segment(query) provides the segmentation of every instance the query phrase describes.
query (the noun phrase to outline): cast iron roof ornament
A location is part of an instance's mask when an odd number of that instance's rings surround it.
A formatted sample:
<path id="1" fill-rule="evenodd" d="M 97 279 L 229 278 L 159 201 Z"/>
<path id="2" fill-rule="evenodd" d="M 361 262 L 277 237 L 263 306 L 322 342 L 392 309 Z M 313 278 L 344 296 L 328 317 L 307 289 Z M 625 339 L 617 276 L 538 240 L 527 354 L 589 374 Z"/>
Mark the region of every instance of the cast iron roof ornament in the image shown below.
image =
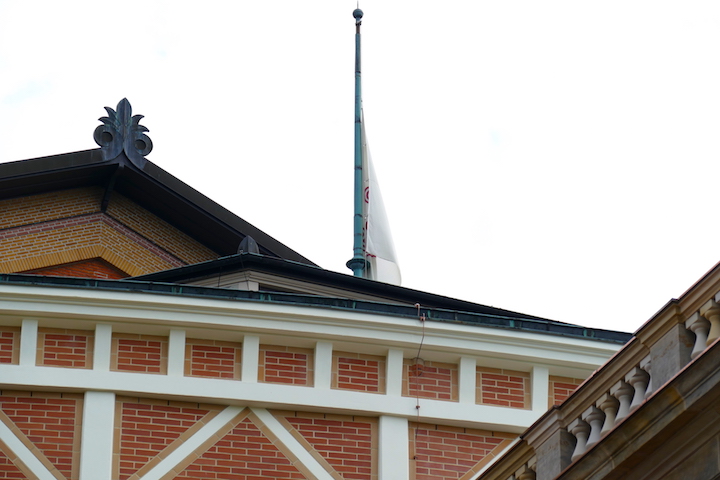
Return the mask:
<path id="1" fill-rule="evenodd" d="M 124 98 L 118 103 L 116 111 L 109 107 L 104 107 L 109 116 L 98 118 L 104 123 L 96 128 L 93 136 L 95 141 L 101 148 L 103 160 L 110 160 L 116 158 L 123 151 L 135 166 L 142 169 L 147 161 L 144 157 L 151 152 L 153 145 L 149 137 L 143 133 L 150 131 L 145 127 L 139 124 L 140 120 L 145 116 L 141 115 L 132 116 L 132 109 L 128 100 Z"/>

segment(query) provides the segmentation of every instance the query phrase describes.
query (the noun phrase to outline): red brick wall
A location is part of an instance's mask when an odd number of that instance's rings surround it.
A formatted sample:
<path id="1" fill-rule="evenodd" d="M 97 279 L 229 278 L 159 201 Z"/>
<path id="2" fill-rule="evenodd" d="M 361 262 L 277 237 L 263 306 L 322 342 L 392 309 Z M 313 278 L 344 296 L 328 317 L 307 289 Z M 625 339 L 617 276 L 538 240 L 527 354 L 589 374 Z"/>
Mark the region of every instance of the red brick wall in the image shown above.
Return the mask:
<path id="1" fill-rule="evenodd" d="M 126 273 L 100 258 L 94 258 L 77 262 L 72 262 L 45 268 L 26 271 L 21 273 L 49 276 L 76 277 L 87 278 L 110 279 L 120 279 L 129 276 Z"/>
<path id="2" fill-rule="evenodd" d="M 279 479 L 304 480 L 306 477 L 298 471 L 287 458 L 252 422 L 249 418 L 245 418 L 242 422 L 206 451 L 194 462 L 173 479 L 178 480 L 260 480 Z"/>
<path id="3" fill-rule="evenodd" d="M 49 329 L 41 328 L 39 331 L 38 343 L 40 347 L 38 353 L 37 364 L 44 366 L 52 366 L 70 368 L 83 368 L 87 369 L 92 368 L 92 354 L 94 333 L 91 331 L 56 329 Z"/>
<path id="4" fill-rule="evenodd" d="M 215 378 L 240 379 L 241 357 L 241 344 L 235 343 L 209 340 L 191 339 L 186 339 L 186 351 L 185 374 L 189 376 L 193 376 Z"/>
<path id="5" fill-rule="evenodd" d="M 558 405 L 565 401 L 577 388 L 585 380 L 575 378 L 552 376 L 550 376 L 549 401 L 549 406 Z"/>
<path id="6" fill-rule="evenodd" d="M 111 356 L 111 370 L 124 371 L 143 373 L 150 373 L 165 374 L 167 371 L 167 363 L 168 341 L 167 337 L 160 337 L 130 334 L 113 334 L 113 350 Z"/>
<path id="7" fill-rule="evenodd" d="M 82 395 L 72 394 L 1 391 L 0 396 L 0 410 L 10 418 L 15 425 L 47 458 L 67 479 L 77 479 L 77 465 L 73 462 L 73 458 L 79 456 L 79 449 L 80 417 L 79 412 Z"/>
<path id="8" fill-rule="evenodd" d="M 0 478 L 4 479 L 17 480 L 25 480 L 28 478 L 4 453 L 0 451 Z"/>
<path id="9" fill-rule="evenodd" d="M 527 372 L 522 372 L 481 367 L 477 367 L 477 381 L 476 402 L 482 404 L 516 408 L 530 408 L 530 374 Z"/>
<path id="10" fill-rule="evenodd" d="M 441 363 L 428 361 L 422 362 L 416 362 L 412 359 L 404 359 L 403 386 L 403 396 L 408 396 L 439 400 L 458 401 L 458 368 L 456 364 Z"/>
<path id="11" fill-rule="evenodd" d="M 373 466 L 378 460 L 373 458 L 378 449 L 372 446 L 377 445 L 376 434 L 376 420 L 362 417 L 331 415 L 294 412 L 283 416 L 324 459 L 346 480 L 370 480 L 373 474 Z"/>
<path id="12" fill-rule="evenodd" d="M 332 381 L 332 388 L 351 390 L 369 393 L 385 393 L 385 361 L 384 357 L 345 352 L 333 352 L 333 358 Z"/>
<path id="13" fill-rule="evenodd" d="M 198 422 L 212 412 L 217 412 L 217 408 L 210 409 L 203 405 L 147 399 L 128 398 L 118 398 L 119 418 L 116 422 L 116 441 L 119 446 L 115 478 L 126 480 L 147 464 L 169 445 L 191 429 L 199 427 Z"/>
<path id="14" fill-rule="evenodd" d="M 20 329 L 13 327 L 2 327 L 0 330 L 0 364 L 17 364 L 19 360 L 19 349 Z"/>
<path id="15" fill-rule="evenodd" d="M 312 386 L 313 382 L 313 351 L 309 349 L 269 345 L 261 345 L 258 374 L 260 382 Z"/>
<path id="16" fill-rule="evenodd" d="M 496 448 L 500 449 L 511 442 L 510 435 L 456 427 L 411 423 L 409 430 L 411 466 L 411 478 L 418 480 L 458 480 L 473 469 L 477 470 L 483 461 Z M 416 476 L 412 477 L 413 469 Z"/>

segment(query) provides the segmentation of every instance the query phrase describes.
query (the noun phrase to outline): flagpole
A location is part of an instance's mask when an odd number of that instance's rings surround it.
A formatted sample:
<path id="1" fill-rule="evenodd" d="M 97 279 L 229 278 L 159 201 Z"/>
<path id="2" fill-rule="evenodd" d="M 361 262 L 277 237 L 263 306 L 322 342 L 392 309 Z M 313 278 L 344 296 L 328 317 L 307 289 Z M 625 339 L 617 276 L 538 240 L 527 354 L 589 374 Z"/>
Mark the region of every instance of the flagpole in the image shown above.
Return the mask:
<path id="1" fill-rule="evenodd" d="M 358 7 L 353 13 L 356 23 L 355 78 L 355 114 L 354 137 L 354 233 L 353 258 L 346 263 L 356 277 L 364 277 L 367 265 L 363 245 L 363 200 L 362 143 L 361 78 L 361 61 L 360 48 L 361 44 L 360 29 L 363 12 Z"/>

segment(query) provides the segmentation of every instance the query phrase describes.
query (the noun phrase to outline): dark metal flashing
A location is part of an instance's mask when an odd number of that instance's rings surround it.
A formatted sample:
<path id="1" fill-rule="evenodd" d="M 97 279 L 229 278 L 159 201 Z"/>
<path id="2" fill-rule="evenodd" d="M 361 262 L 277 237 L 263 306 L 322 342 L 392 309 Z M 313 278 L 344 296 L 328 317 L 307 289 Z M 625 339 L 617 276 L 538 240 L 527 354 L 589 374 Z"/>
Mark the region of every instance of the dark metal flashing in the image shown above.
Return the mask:
<path id="1" fill-rule="evenodd" d="M 251 271 L 261 272 L 348 291 L 378 297 L 390 302 L 411 305 L 419 304 L 423 307 L 445 309 L 494 315 L 512 318 L 534 320 L 554 323 L 560 326 L 570 325 L 534 316 L 510 311 L 398 286 L 352 276 L 290 261 L 245 252 L 214 260 L 180 267 L 159 272 L 133 277 L 133 280 L 173 283 L 182 283 L 197 279 L 229 274 L 234 272 Z"/>
<path id="2" fill-rule="evenodd" d="M 311 265 L 315 265 L 309 260 L 221 206 L 159 167 L 148 161 L 142 170 L 138 168 L 121 152 L 114 160 L 104 161 L 101 149 L 83 151 L 0 164 L 0 200 L 58 190 L 91 186 L 107 187 L 118 166 L 122 165 L 113 186 L 114 190 L 127 197 L 187 234 L 196 239 L 221 255 L 229 255 L 235 253 L 241 241 L 248 235 L 252 236 L 260 246 L 261 253 Z"/>
<path id="3" fill-rule="evenodd" d="M 0 286 L 5 285 L 72 288 L 130 292 L 191 297 L 233 301 L 258 302 L 282 305 L 294 305 L 342 310 L 409 318 L 418 318 L 418 309 L 413 306 L 310 295 L 248 291 L 133 280 L 103 280 L 16 274 L 0 274 Z M 616 344 L 623 344 L 630 338 L 629 334 L 606 330 L 592 329 L 540 319 L 522 318 L 485 313 L 468 312 L 438 308 L 422 308 L 421 310 L 428 320 L 432 321 L 506 329 L 599 341 Z"/>

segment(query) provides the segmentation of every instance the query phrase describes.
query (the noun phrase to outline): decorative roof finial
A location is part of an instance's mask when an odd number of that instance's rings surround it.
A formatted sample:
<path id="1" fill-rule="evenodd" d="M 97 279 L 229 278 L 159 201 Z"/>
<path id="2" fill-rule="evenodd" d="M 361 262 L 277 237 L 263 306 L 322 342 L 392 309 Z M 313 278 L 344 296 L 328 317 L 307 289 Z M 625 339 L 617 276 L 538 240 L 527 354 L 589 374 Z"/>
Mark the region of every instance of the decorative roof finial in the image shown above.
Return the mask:
<path id="1" fill-rule="evenodd" d="M 360 8 L 359 10 L 359 4 L 357 8 L 353 11 L 353 16 L 356 20 L 356 24 L 358 24 L 359 25 L 363 16 L 363 12 Z"/>
<path id="2" fill-rule="evenodd" d="M 254 238 L 248 235 L 241 242 L 238 248 L 237 254 L 246 253 L 260 254 L 259 246 L 258 245 Z"/>
<path id="3" fill-rule="evenodd" d="M 135 166 L 142 169 L 147 161 L 144 157 L 151 152 L 153 145 L 149 137 L 143 133 L 150 131 L 139 123 L 143 115 L 132 116 L 132 109 L 128 100 L 124 98 L 117 104 L 117 112 L 109 107 L 104 107 L 109 116 L 98 118 L 104 123 L 96 128 L 93 136 L 96 143 L 101 147 L 103 160 L 110 160 L 116 158 L 123 151 Z"/>

